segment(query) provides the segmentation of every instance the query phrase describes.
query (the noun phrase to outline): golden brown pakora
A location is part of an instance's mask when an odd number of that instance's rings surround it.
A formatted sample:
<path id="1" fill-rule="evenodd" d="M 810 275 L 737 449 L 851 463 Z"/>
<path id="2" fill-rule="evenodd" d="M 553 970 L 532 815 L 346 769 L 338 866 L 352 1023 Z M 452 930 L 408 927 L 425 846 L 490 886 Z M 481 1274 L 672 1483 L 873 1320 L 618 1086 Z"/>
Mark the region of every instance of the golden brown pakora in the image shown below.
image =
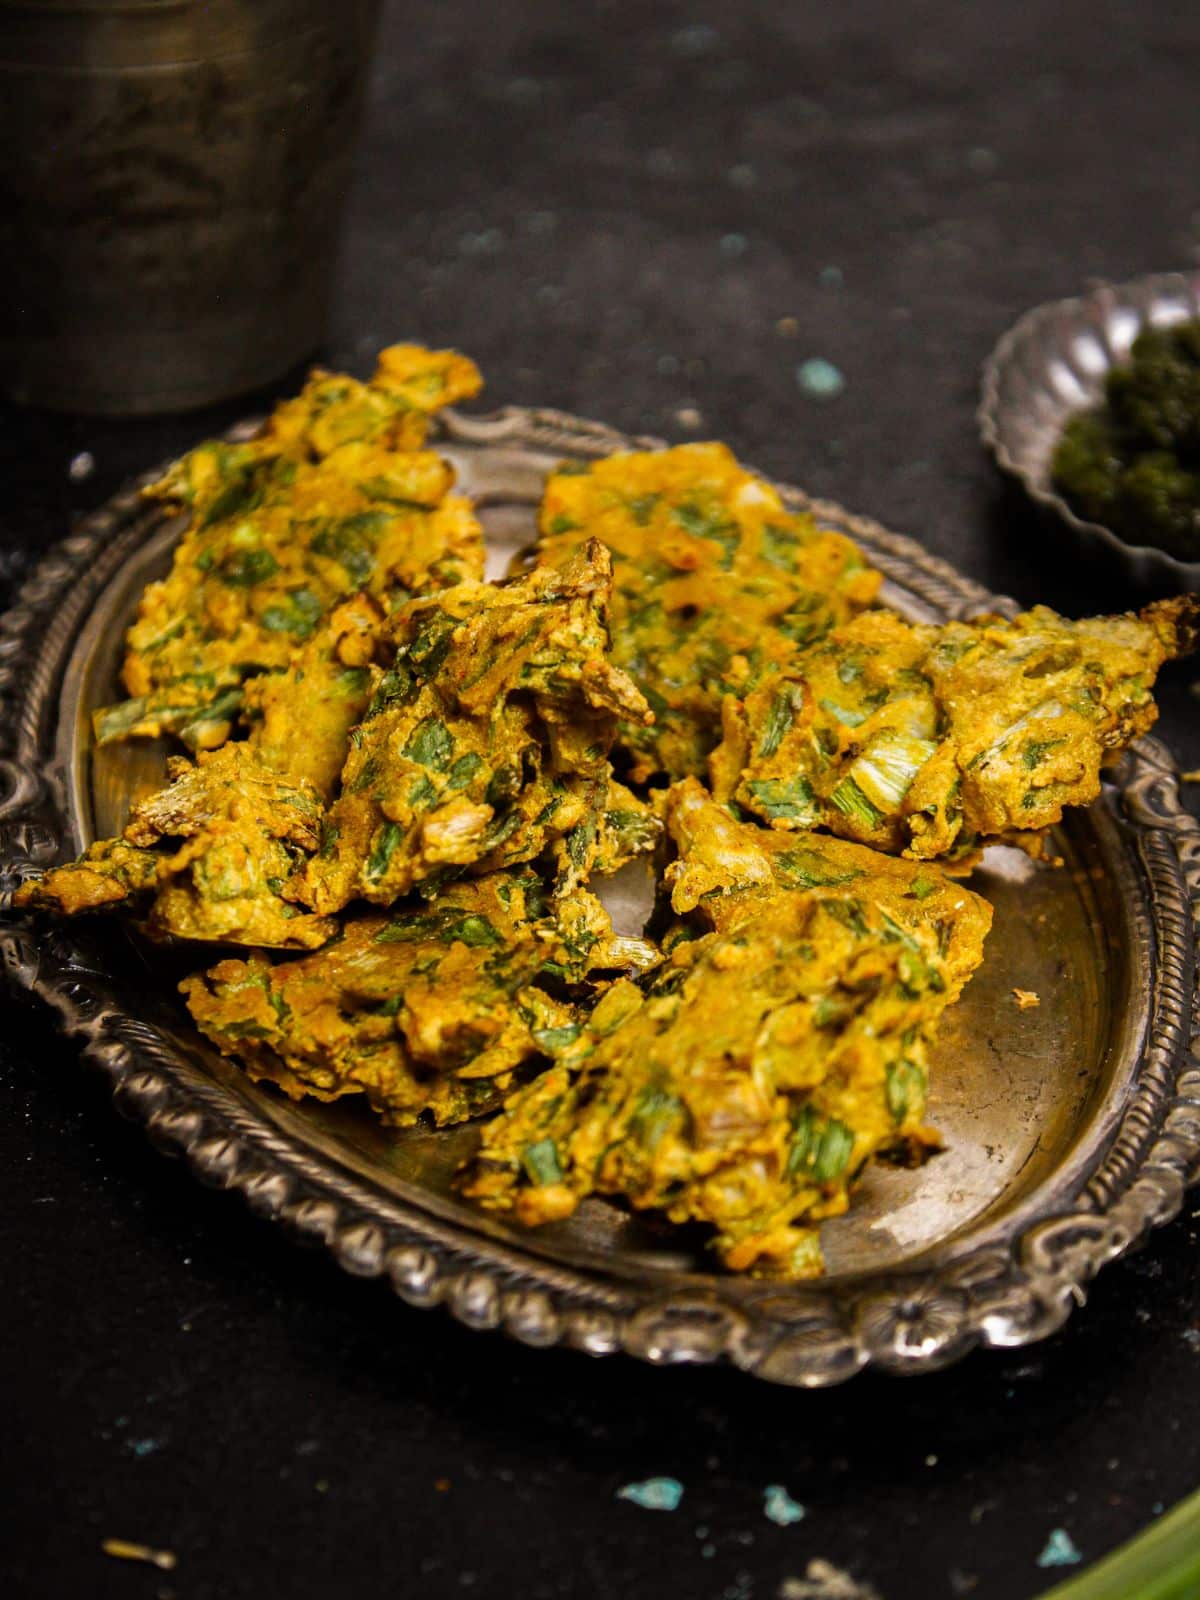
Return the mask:
<path id="1" fill-rule="evenodd" d="M 1130 615 L 1070 621 L 1041 606 L 1010 620 L 995 616 L 937 626 L 913 623 L 881 609 L 858 617 L 797 654 L 792 665 L 739 701 L 724 702 L 724 740 L 710 760 L 713 791 L 779 828 L 821 828 L 890 851 L 926 859 L 971 851 L 980 839 L 1044 829 L 1060 819 L 1065 806 L 1086 805 L 1099 794 L 1101 764 L 1150 727 L 1158 716 L 1151 690 L 1162 663 L 1194 648 L 1199 605 L 1185 595 Z"/>
<path id="2" fill-rule="evenodd" d="M 564 878 L 578 880 L 600 848 L 608 850 L 621 813 L 638 807 L 633 797 L 611 806 L 609 754 L 619 715 L 634 723 L 651 718 L 644 701 L 628 677 L 608 662 L 604 610 L 612 575 L 607 552 L 594 542 L 561 569 L 542 568 L 502 584 L 466 583 L 401 608 L 389 624 L 396 655 L 389 671 L 375 673 L 374 696 L 352 738 L 339 798 L 329 810 L 321 853 L 306 866 L 298 893 L 321 914 L 339 910 L 356 897 L 386 906 L 422 883 L 470 870 L 482 873 L 523 862 L 561 844 Z M 647 840 L 652 834 L 652 818 L 642 813 Z"/>
<path id="3" fill-rule="evenodd" d="M 184 455 L 146 494 L 187 512 L 189 520 L 167 577 L 146 587 L 129 634 L 123 676 L 130 699 L 96 713 L 95 730 L 99 742 L 172 731 L 193 749 L 214 748 L 228 738 L 242 707 L 244 682 L 255 674 L 284 670 L 339 600 L 363 589 L 388 609 L 412 597 L 483 575 L 483 536 L 468 501 L 450 493 L 454 472 L 438 453 L 422 449 L 430 412 L 480 388 L 475 366 L 454 353 L 402 346 L 384 351 L 370 383 L 317 371 L 299 397 L 282 403 L 258 437 L 241 443 L 211 441 Z"/>
<path id="4" fill-rule="evenodd" d="M 320 842 L 321 807 L 311 784 L 288 782 L 265 767 L 246 744 L 229 744 L 214 752 L 201 752 L 195 764 L 178 757 L 168 763 L 169 785 L 134 807 L 121 839 L 94 843 L 79 862 L 56 868 L 20 887 L 13 904 L 68 915 L 122 907 L 141 917 L 151 936 L 289 949 L 313 949 L 328 941 L 338 926 L 331 918 L 312 915 L 286 893 L 293 874 Z"/>
<path id="5" fill-rule="evenodd" d="M 669 826 L 682 851 L 673 876 L 674 909 L 708 917 L 713 930 L 676 942 L 643 989 L 625 980 L 603 994 L 583 1032 L 548 1071 L 509 1097 L 462 1180 L 467 1194 L 530 1225 L 566 1217 L 588 1193 L 619 1195 L 636 1208 L 662 1211 L 672 1222 L 703 1221 L 715 1230 L 714 1245 L 727 1267 L 795 1279 L 822 1270 L 815 1223 L 845 1211 L 853 1184 L 872 1155 L 912 1162 L 937 1141 L 923 1121 L 929 1050 L 937 1019 L 978 964 L 991 915 L 984 901 L 932 868 L 884 860 L 868 849 L 814 837 L 803 862 L 789 862 L 766 831 L 735 822 L 692 783 L 668 807 Z"/>
<path id="6" fill-rule="evenodd" d="M 773 486 L 742 468 L 723 444 L 692 444 L 661 451 L 622 453 L 591 463 L 566 463 L 548 477 L 539 514 L 539 561 L 556 565 L 590 539 L 600 539 L 613 554 L 614 584 L 610 613 L 613 661 L 638 683 L 655 713 L 654 723 L 622 722 L 620 738 L 631 762 L 631 780 L 704 774 L 706 757 L 720 738 L 720 704 L 725 695 L 744 696 L 762 676 L 874 600 L 881 579 L 850 540 L 788 510 Z"/>
<path id="7" fill-rule="evenodd" d="M 247 743 L 267 768 L 292 782 L 307 781 L 327 804 L 337 791 L 353 728 L 363 718 L 373 690 L 370 666 L 375 657 L 385 615 L 367 594 L 359 594 L 337 606 L 284 670 L 251 677 L 244 686 L 242 715 L 249 728 Z"/>
<path id="8" fill-rule="evenodd" d="M 308 1094 L 325 1101 L 360 1092 L 389 1124 L 408 1125 L 427 1112 L 439 1126 L 459 1121 L 495 1106 L 520 1070 L 551 1059 L 578 1037 L 583 1012 L 537 985 L 546 978 L 575 984 L 597 969 L 640 970 L 658 959 L 646 941 L 617 939 L 600 904 L 584 892 L 568 906 L 554 903 L 536 872 L 496 873 L 447 885 L 433 901 L 347 918 L 336 939 L 311 956 L 274 962 L 257 952 L 245 960 L 227 960 L 181 985 L 196 1023 L 223 1053 L 239 1060 L 254 1078 L 272 1080 L 294 1099 Z"/>

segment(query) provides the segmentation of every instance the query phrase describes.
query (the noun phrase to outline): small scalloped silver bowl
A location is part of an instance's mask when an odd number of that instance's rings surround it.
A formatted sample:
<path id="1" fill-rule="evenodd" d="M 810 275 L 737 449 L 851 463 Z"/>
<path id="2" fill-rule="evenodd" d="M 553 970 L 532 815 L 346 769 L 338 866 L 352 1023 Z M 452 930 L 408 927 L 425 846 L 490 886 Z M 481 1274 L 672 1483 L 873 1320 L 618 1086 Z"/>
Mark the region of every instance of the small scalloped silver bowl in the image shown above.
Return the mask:
<path id="1" fill-rule="evenodd" d="M 981 400 L 977 415 L 981 436 L 1002 470 L 1020 483 L 1035 503 L 1068 532 L 1081 557 L 1100 556 L 1144 587 L 1200 590 L 1200 561 L 1185 562 L 1152 545 L 1132 545 L 1107 526 L 1080 518 L 1053 487 L 1050 461 L 1067 419 L 1102 402 L 1107 373 L 1127 359 L 1135 337 L 1147 326 L 1165 326 L 1200 316 L 1200 269 L 1146 276 L 1123 285 L 1100 285 L 1083 296 L 1047 303 L 1026 313 L 1000 340 L 984 365 Z"/>

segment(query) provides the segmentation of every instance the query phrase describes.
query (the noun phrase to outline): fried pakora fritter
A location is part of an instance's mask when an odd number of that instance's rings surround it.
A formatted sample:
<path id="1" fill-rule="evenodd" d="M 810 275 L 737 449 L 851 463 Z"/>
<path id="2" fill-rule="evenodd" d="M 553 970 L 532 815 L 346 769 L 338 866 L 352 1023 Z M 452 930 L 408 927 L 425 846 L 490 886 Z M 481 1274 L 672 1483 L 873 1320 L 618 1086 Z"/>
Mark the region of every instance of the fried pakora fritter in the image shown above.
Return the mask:
<path id="1" fill-rule="evenodd" d="M 912 1163 L 937 1142 L 923 1121 L 929 1048 L 937 1019 L 981 957 L 989 910 L 976 896 L 956 888 L 958 916 L 949 922 L 891 915 L 898 885 L 889 877 L 879 894 L 866 868 L 854 883 L 753 895 L 736 918 L 725 901 L 720 929 L 677 944 L 643 990 L 625 980 L 604 994 L 579 1038 L 547 1072 L 509 1097 L 502 1113 L 484 1129 L 481 1150 L 465 1176 L 466 1193 L 531 1225 L 568 1216 L 587 1193 L 620 1195 L 636 1208 L 660 1210 L 673 1222 L 700 1221 L 713 1226 L 715 1247 L 727 1267 L 792 1278 L 816 1275 L 822 1268 L 815 1223 L 846 1211 L 852 1185 L 872 1155 Z"/>
<path id="2" fill-rule="evenodd" d="M 420 884 L 469 869 L 484 873 L 529 860 L 561 842 L 565 856 L 564 875 L 585 869 L 593 853 L 605 845 L 597 830 L 628 806 L 609 806 L 609 752 L 619 715 L 634 723 L 651 719 L 645 702 L 629 679 L 608 662 L 604 612 L 612 576 L 607 552 L 594 542 L 561 569 L 542 568 L 503 584 L 467 583 L 403 607 L 389 625 L 396 656 L 387 673 L 376 672 L 373 698 L 351 741 L 339 798 L 329 810 L 322 851 L 306 868 L 299 893 L 315 911 L 335 912 L 357 897 L 387 906 Z"/>
<path id="3" fill-rule="evenodd" d="M 147 494 L 188 512 L 189 522 L 166 578 L 147 587 L 129 635 L 123 676 L 131 699 L 96 713 L 95 730 L 99 742 L 172 731 L 193 749 L 215 748 L 228 738 L 241 708 L 245 681 L 256 674 L 284 670 L 338 601 L 363 589 L 389 609 L 409 598 L 483 575 L 483 536 L 468 501 L 450 493 L 453 471 L 438 454 L 421 449 L 431 411 L 479 390 L 475 366 L 454 353 L 400 346 L 383 352 L 371 382 L 316 371 L 299 397 L 281 404 L 259 437 L 242 443 L 211 441 L 181 458 Z"/>
<path id="4" fill-rule="evenodd" d="M 923 1123 L 929 1049 L 937 1020 L 979 963 L 991 916 L 987 903 L 934 868 L 889 860 L 866 848 L 815 836 L 799 851 L 769 831 L 735 821 L 692 780 L 667 796 L 668 827 L 681 853 L 669 873 L 673 910 L 713 929 L 675 944 L 644 990 L 624 981 L 602 996 L 584 1030 L 551 1070 L 514 1093 L 484 1133 L 480 1152 L 465 1176 L 466 1193 L 531 1225 L 569 1215 L 587 1193 L 621 1195 L 635 1207 L 662 1210 L 671 1221 L 699 1220 L 714 1226 L 716 1248 L 727 1266 L 789 1277 L 811 1276 L 822 1269 L 814 1223 L 845 1211 L 853 1182 L 875 1154 L 912 1162 L 937 1141 Z"/>
<path id="5" fill-rule="evenodd" d="M 1012 619 L 990 617 L 938 626 L 912 623 L 882 609 L 858 617 L 797 654 L 792 666 L 723 709 L 724 739 L 710 760 L 715 795 L 783 829 L 821 828 L 887 851 L 927 859 L 972 851 L 980 839 L 1043 830 L 1061 818 L 1064 807 L 1090 803 L 1099 793 L 1101 764 L 1154 724 L 1157 714 L 1151 690 L 1162 663 L 1195 648 L 1198 602 L 1187 596 L 1152 604 L 1139 614 L 1070 621 L 1041 606 Z"/>
<path id="6" fill-rule="evenodd" d="M 295 871 L 320 842 L 320 805 L 311 784 L 288 782 L 264 766 L 246 744 L 230 744 L 215 752 L 200 754 L 195 765 L 180 757 L 168 762 L 169 786 L 134 807 L 121 839 L 94 843 L 78 862 L 60 867 L 22 886 L 13 904 L 70 915 L 122 907 L 141 917 L 151 936 L 246 944 L 279 949 L 315 949 L 331 937 L 338 925 L 330 918 L 312 915 L 284 893 Z"/>
<path id="7" fill-rule="evenodd" d="M 636 681 L 656 714 L 653 724 L 622 722 L 620 739 L 630 758 L 632 780 L 704 774 L 706 757 L 720 738 L 720 705 L 724 695 L 744 696 L 763 675 L 870 604 L 881 581 L 851 541 L 787 510 L 774 487 L 744 470 L 721 444 L 692 444 L 658 452 L 624 453 L 591 464 L 567 463 L 548 478 L 539 515 L 539 561 L 556 565 L 590 539 L 600 539 L 613 554 L 614 586 L 610 612 L 613 661 Z"/>
<path id="8" fill-rule="evenodd" d="M 497 873 L 448 885 L 433 903 L 349 917 L 335 940 L 313 955 L 273 963 L 261 954 L 223 962 L 181 985 L 196 1023 L 224 1054 L 237 1058 L 254 1078 L 271 1080 L 294 1099 L 308 1094 L 324 1101 L 361 1092 L 386 1122 L 405 1126 L 427 1112 L 439 1126 L 459 1121 L 495 1106 L 521 1069 L 552 1058 L 580 1034 L 581 1008 L 536 986 L 545 976 L 576 983 L 598 968 L 637 970 L 657 961 L 657 953 L 645 941 L 617 939 L 600 904 L 584 893 L 570 907 L 553 904 L 536 872 Z"/>
<path id="9" fill-rule="evenodd" d="M 353 727 L 362 719 L 372 694 L 371 666 L 384 620 L 380 607 L 363 593 L 337 606 L 283 671 L 253 677 L 245 684 L 242 711 L 250 730 L 246 741 L 266 767 L 292 782 L 308 781 L 325 803 L 330 802 L 337 790 Z"/>

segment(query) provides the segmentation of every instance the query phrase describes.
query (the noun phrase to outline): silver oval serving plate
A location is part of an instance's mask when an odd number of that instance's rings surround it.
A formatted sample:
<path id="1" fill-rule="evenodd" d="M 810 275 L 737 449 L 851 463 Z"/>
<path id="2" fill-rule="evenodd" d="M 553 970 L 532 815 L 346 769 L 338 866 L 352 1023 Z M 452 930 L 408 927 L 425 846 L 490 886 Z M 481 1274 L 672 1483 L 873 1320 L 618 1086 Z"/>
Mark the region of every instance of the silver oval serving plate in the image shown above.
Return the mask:
<path id="1" fill-rule="evenodd" d="M 826 1278 L 787 1286 L 717 1272 L 699 1240 L 593 1198 L 569 1221 L 531 1232 L 475 1209 L 456 1194 L 452 1175 L 477 1136 L 473 1129 L 389 1131 L 347 1103 L 295 1105 L 247 1079 L 200 1040 L 175 994 L 179 957 L 152 951 L 103 922 L 49 925 L 5 915 L 0 940 L 10 978 L 52 1007 L 60 1027 L 111 1080 L 117 1105 L 208 1183 L 243 1192 L 253 1209 L 328 1247 L 349 1273 L 386 1277 L 415 1306 L 444 1305 L 473 1328 L 499 1327 L 532 1346 L 563 1342 L 596 1355 L 622 1350 L 655 1363 L 727 1360 L 768 1381 L 813 1386 L 841 1381 L 869 1364 L 900 1373 L 940 1368 L 977 1345 L 1021 1346 L 1059 1328 L 1097 1270 L 1175 1214 L 1200 1162 L 1200 1065 L 1193 1056 L 1195 899 L 1200 893 L 1200 828 L 1180 806 L 1174 766 L 1159 743 L 1145 739 L 1125 758 L 1101 800 L 1058 832 L 1062 868 L 1039 868 L 1007 849 L 989 851 L 974 881 L 998 913 L 984 966 L 946 1022 L 932 1076 L 931 1113 L 947 1149 L 921 1171 L 871 1170 L 849 1215 L 825 1225 Z M 94 516 L 44 561 L 0 626 L 0 675 L 10 702 L 0 752 L 0 881 L 6 889 L 121 824 L 131 797 L 159 779 L 164 750 L 142 744 L 93 750 L 87 733 L 90 708 L 114 698 L 124 628 L 144 583 L 164 570 L 180 528 L 133 488 Z M 485 418 L 445 417 L 439 441 L 480 508 L 497 560 L 529 539 L 544 474 L 556 460 L 651 444 L 558 413 L 512 409 Z M 836 507 L 785 489 L 786 500 L 857 539 L 886 575 L 885 600 L 913 617 L 948 618 L 1005 606 L 915 544 Z M 637 917 L 637 884 L 612 899 L 613 916 Z M 1040 996 L 1036 1010 L 1017 1007 L 1016 987 Z"/>
<path id="2" fill-rule="evenodd" d="M 1082 296 L 1046 304 L 1027 312 L 1000 340 L 984 366 L 978 421 L 982 437 L 998 463 L 1063 530 L 1080 556 L 1098 555 L 1116 564 L 1142 585 L 1179 590 L 1200 590 L 1200 561 L 1184 562 L 1156 547 L 1131 545 L 1106 526 L 1079 518 L 1053 486 L 1050 467 L 1054 450 L 1068 418 L 1103 401 L 1105 380 L 1111 368 L 1127 360 L 1135 337 L 1147 326 L 1163 326 L 1200 317 L 1200 271 L 1150 275 L 1119 286 L 1101 285 Z"/>

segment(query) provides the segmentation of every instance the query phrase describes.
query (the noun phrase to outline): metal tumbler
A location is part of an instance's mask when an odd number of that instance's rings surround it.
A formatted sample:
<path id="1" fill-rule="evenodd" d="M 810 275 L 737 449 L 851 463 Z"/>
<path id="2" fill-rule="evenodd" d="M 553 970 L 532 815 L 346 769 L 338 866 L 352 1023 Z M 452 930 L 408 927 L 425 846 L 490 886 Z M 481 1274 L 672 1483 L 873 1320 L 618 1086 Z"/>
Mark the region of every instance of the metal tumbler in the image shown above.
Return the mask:
<path id="1" fill-rule="evenodd" d="M 379 0 L 109 0 L 0 0 L 0 386 L 18 402 L 96 414 L 121 415 L 186 409 L 265 384 L 313 352 L 321 335 Z"/>

